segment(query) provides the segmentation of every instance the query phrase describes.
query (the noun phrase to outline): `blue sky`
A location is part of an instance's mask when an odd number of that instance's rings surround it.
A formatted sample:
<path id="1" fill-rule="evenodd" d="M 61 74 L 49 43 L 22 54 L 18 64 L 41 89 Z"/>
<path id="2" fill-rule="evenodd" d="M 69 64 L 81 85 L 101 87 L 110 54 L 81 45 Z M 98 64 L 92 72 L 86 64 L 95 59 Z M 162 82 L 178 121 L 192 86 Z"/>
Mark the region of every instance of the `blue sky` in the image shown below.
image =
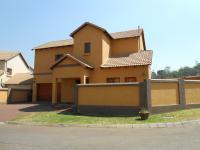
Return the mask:
<path id="1" fill-rule="evenodd" d="M 195 65 L 195 61 L 199 61 L 200 55 L 200 0 L 168 0 L 164 1 L 158 0 L 86 0 L 8 0 L 0 0 L 0 50 L 20 50 L 30 64 L 33 66 L 34 62 L 34 53 L 31 49 L 40 44 L 53 40 L 68 39 L 70 33 L 85 21 L 89 21 L 105 28 L 110 32 L 120 31 L 137 28 L 139 24 L 143 29 L 144 27 L 147 48 L 154 51 L 152 70 L 157 70 L 169 65 L 173 70 L 183 66 L 191 66 Z"/>

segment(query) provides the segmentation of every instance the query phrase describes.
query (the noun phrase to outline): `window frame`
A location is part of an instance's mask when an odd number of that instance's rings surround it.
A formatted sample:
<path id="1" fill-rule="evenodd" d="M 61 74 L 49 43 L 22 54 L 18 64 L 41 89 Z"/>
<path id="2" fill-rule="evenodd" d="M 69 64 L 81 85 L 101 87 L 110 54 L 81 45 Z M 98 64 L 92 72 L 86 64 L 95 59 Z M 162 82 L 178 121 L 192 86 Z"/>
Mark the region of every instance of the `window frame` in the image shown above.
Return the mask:
<path id="1" fill-rule="evenodd" d="M 106 83 L 120 83 L 120 77 L 108 77 L 110 78 L 106 78 Z M 110 80 L 110 81 L 109 82 L 109 80 Z M 117 81 L 116 82 L 116 80 L 117 80 Z"/>
<path id="2" fill-rule="evenodd" d="M 6 71 L 7 75 L 12 75 L 12 68 L 7 68 Z"/>
<path id="3" fill-rule="evenodd" d="M 84 45 L 84 54 L 90 54 L 91 52 L 91 42 L 85 42 Z"/>
<path id="4" fill-rule="evenodd" d="M 126 83 L 133 82 L 137 82 L 137 78 L 136 77 L 125 77 L 124 80 Z M 133 79 L 134 78 L 136 80 L 134 81 L 128 81 L 129 79 Z"/>
<path id="5" fill-rule="evenodd" d="M 55 62 L 62 58 L 64 55 L 65 54 L 56 54 L 54 58 L 54 60 Z"/>

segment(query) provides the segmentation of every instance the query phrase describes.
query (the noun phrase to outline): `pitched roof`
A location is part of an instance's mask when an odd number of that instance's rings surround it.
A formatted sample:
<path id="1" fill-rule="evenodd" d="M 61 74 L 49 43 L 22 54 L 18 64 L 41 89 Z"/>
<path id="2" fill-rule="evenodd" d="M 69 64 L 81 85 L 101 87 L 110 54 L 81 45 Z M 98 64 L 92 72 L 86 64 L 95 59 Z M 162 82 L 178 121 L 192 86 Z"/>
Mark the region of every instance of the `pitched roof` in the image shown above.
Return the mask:
<path id="1" fill-rule="evenodd" d="M 140 36 L 142 34 L 143 30 L 144 29 L 134 29 L 136 30 L 131 30 L 120 32 L 110 33 L 110 35 L 111 35 L 113 39 L 117 39 L 126 38 Z"/>
<path id="2" fill-rule="evenodd" d="M 4 75 L 4 70 L 0 70 L 0 77 L 3 73 Z"/>
<path id="3" fill-rule="evenodd" d="M 6 61 L 20 54 L 19 52 L 13 51 L 0 51 L 0 60 L 2 60 Z"/>
<path id="4" fill-rule="evenodd" d="M 16 74 L 10 78 L 10 79 L 5 82 L 6 85 L 10 84 L 15 85 L 23 85 L 32 84 L 33 79 L 33 75 L 29 73 L 18 73 Z"/>
<path id="5" fill-rule="evenodd" d="M 50 68 L 52 69 L 60 63 L 67 58 L 71 58 L 73 60 L 77 62 L 81 65 L 91 69 L 93 69 L 93 67 L 86 63 L 81 60 L 79 60 L 79 59 L 75 57 L 70 54 L 65 54 L 63 57 L 53 64 Z"/>
<path id="6" fill-rule="evenodd" d="M 66 39 L 68 40 L 63 40 L 53 41 L 40 45 L 34 48 L 35 49 L 41 49 L 46 48 L 57 47 L 64 46 L 73 45 L 73 39 Z"/>
<path id="7" fill-rule="evenodd" d="M 122 57 L 108 58 L 108 60 L 103 64 L 100 66 L 103 68 L 118 67 L 133 66 L 150 65 L 152 62 L 152 56 L 153 52 L 149 50 L 147 51 L 142 51 L 135 53 L 133 53 L 126 57 Z"/>
<path id="8" fill-rule="evenodd" d="M 80 30 L 87 25 L 88 25 L 92 26 L 101 30 L 112 39 L 118 39 L 134 37 L 142 35 L 143 36 L 144 36 L 143 31 L 143 29 L 138 29 L 125 31 L 119 32 L 110 33 L 105 29 L 89 22 L 86 22 L 80 26 L 69 35 L 73 37 L 74 35 L 75 34 Z M 64 40 L 52 41 L 38 46 L 32 49 L 39 49 L 48 48 L 64 46 L 72 45 L 74 44 L 73 39 L 68 39 Z"/>
<path id="9" fill-rule="evenodd" d="M 107 31 L 107 30 L 101 27 L 89 22 L 86 22 L 84 23 L 71 33 L 70 36 L 72 37 L 80 30 L 84 27 L 88 25 L 92 26 L 102 31 L 106 34 L 111 38 L 113 38 L 111 36 Z"/>

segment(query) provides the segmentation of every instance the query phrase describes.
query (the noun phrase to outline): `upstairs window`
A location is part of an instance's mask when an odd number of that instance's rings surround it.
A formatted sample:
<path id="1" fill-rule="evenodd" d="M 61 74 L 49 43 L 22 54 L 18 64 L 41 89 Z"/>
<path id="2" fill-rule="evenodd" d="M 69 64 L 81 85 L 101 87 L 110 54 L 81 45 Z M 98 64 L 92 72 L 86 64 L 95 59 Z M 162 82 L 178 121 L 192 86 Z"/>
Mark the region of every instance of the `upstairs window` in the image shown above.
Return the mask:
<path id="1" fill-rule="evenodd" d="M 91 43 L 90 42 L 86 42 L 85 44 L 84 42 L 84 52 L 85 54 L 89 54 L 91 51 Z"/>
<path id="2" fill-rule="evenodd" d="M 118 77 L 114 77 L 116 78 L 107 78 L 107 83 L 119 83 L 120 82 L 120 78 Z"/>
<path id="3" fill-rule="evenodd" d="M 7 68 L 7 75 L 12 75 L 12 69 L 11 68 Z"/>
<path id="4" fill-rule="evenodd" d="M 62 56 L 63 58 L 63 54 L 58 54 L 56 55 L 55 56 L 55 61 L 58 61 Z"/>
<path id="5" fill-rule="evenodd" d="M 125 77 L 125 82 L 136 82 L 136 80 L 137 82 L 136 77 Z"/>

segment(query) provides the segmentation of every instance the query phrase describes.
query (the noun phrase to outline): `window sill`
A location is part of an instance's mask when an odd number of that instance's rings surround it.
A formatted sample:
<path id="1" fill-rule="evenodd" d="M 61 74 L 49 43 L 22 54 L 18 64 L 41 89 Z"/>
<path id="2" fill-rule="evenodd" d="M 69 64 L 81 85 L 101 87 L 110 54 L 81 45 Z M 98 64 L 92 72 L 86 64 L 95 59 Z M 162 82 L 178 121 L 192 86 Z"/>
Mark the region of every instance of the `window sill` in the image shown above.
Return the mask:
<path id="1" fill-rule="evenodd" d="M 90 53 L 84 53 L 84 56 L 90 56 Z"/>

